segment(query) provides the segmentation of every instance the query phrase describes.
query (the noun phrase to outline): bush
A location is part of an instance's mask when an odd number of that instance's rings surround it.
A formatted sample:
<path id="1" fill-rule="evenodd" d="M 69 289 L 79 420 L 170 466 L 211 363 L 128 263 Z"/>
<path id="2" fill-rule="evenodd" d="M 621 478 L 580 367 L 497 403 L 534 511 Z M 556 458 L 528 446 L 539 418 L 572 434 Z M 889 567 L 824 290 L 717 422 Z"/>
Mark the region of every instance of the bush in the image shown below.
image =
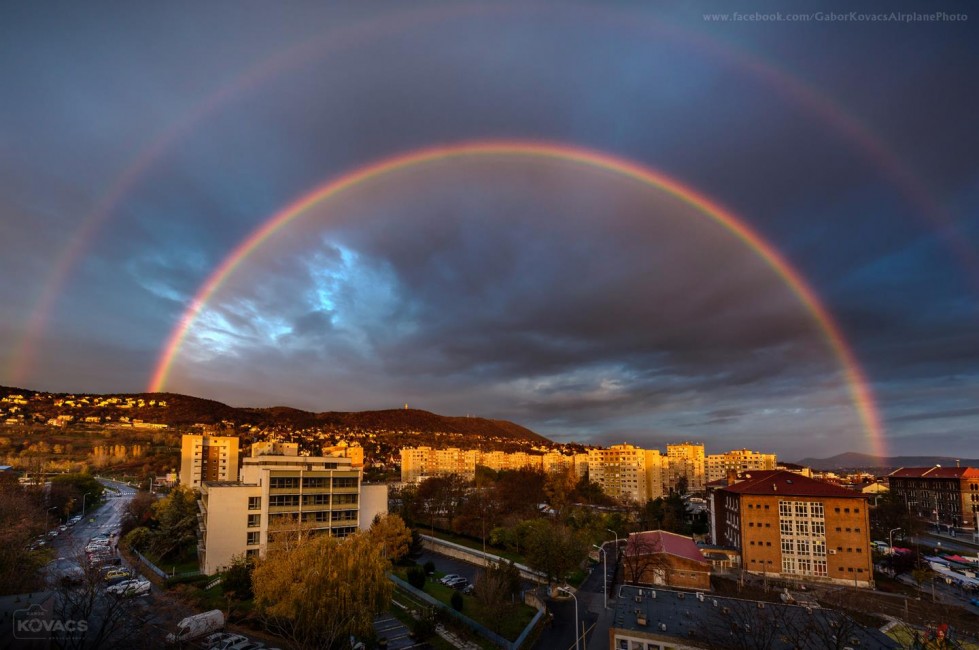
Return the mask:
<path id="1" fill-rule="evenodd" d="M 416 565 L 408 569 L 407 574 L 407 580 L 410 585 L 420 590 L 424 590 L 426 579 L 426 574 L 424 569 Z"/>
<path id="2" fill-rule="evenodd" d="M 429 560 L 424 564 L 424 568 L 426 575 L 430 575 L 434 573 L 436 567 L 433 561 Z"/>
<path id="3" fill-rule="evenodd" d="M 464 600 L 461 593 L 456 590 L 452 595 L 450 601 L 452 608 L 460 613 L 463 609 L 464 605 Z"/>
<path id="4" fill-rule="evenodd" d="M 420 618 L 416 620 L 412 623 L 412 628 L 411 635 L 414 640 L 419 641 L 423 641 L 434 635 L 436 630 L 436 613 L 434 609 L 422 612 Z"/>

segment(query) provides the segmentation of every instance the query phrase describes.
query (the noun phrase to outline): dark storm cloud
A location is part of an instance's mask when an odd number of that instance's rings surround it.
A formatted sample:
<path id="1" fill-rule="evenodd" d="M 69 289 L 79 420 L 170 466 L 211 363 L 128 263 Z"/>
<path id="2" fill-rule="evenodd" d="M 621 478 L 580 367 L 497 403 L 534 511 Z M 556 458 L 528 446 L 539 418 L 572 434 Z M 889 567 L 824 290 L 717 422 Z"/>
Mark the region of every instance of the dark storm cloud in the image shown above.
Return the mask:
<path id="1" fill-rule="evenodd" d="M 141 389 L 160 347 L 208 275 L 250 232 L 282 206 L 351 168 L 420 146 L 492 137 L 563 141 L 626 156 L 661 169 L 733 208 L 792 262 L 824 299 L 874 381 L 896 444 L 911 446 L 927 427 L 950 427 L 949 444 L 977 421 L 965 397 L 976 389 L 975 291 L 962 279 L 969 272 L 935 233 L 938 229 L 979 250 L 976 172 L 974 41 L 964 25 L 706 24 L 698 7 L 414 5 L 399 16 L 368 7 L 242 5 L 235 6 L 65 7 L 58 16 L 24 5 L 6 8 L 0 27 L 0 172 L 2 359 L 18 344 L 49 268 L 72 240 L 76 228 L 157 139 L 185 123 L 126 188 L 60 291 L 32 377 L 42 389 Z M 291 404 L 308 408 L 367 408 L 409 401 L 447 412 L 512 417 L 563 439 L 667 441 L 681 434 L 732 446 L 867 449 L 837 364 L 810 316 L 772 273 L 716 226 L 694 228 L 638 208 L 635 189 L 599 187 L 573 169 L 525 170 L 524 184 L 475 183 L 460 165 L 429 185 L 407 182 L 385 200 L 361 196 L 325 219 L 331 227 L 282 233 L 278 244 L 228 281 L 189 337 L 177 377 L 189 391 L 239 404 Z M 958 227 L 926 214 L 888 162 L 841 127 L 840 117 L 866 123 Z M 207 98 L 243 73 L 301 44 L 309 53 L 211 103 Z M 829 116 L 764 69 L 768 63 L 797 78 L 844 112 Z M 92 386 L 79 386 L 80 367 L 94 364 Z M 764 62 L 751 70 L 730 47 Z"/>

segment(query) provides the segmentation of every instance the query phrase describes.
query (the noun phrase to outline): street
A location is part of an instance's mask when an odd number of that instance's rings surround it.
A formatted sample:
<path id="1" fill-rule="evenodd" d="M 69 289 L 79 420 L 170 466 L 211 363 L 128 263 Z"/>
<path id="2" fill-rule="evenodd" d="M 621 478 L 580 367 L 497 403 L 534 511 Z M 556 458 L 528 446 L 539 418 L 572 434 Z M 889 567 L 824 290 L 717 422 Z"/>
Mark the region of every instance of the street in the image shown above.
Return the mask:
<path id="1" fill-rule="evenodd" d="M 126 506 L 136 493 L 135 489 L 124 483 L 105 479 L 99 479 L 101 483 L 107 487 L 105 503 L 93 511 L 89 510 L 79 522 L 54 538 L 51 543 L 51 547 L 56 557 L 46 566 L 48 583 L 52 585 L 62 576 L 78 567 L 82 569 L 87 568 L 79 563 L 85 561 L 84 548 L 91 538 L 102 533 L 114 533 L 119 529 Z M 117 537 L 113 542 L 118 543 Z"/>

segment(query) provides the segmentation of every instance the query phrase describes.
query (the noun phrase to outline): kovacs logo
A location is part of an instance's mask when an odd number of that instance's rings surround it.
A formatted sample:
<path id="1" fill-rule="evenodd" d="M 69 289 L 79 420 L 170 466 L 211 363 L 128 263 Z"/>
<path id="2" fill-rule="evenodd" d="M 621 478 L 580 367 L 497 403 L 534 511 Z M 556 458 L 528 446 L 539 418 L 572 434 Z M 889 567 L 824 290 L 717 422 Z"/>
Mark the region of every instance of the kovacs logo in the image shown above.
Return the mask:
<path id="1" fill-rule="evenodd" d="M 38 604 L 33 604 L 29 608 L 15 611 L 13 615 L 13 638 L 24 640 L 76 638 L 83 635 L 88 629 L 88 622 L 84 620 L 54 620 L 49 618 L 47 612 Z"/>

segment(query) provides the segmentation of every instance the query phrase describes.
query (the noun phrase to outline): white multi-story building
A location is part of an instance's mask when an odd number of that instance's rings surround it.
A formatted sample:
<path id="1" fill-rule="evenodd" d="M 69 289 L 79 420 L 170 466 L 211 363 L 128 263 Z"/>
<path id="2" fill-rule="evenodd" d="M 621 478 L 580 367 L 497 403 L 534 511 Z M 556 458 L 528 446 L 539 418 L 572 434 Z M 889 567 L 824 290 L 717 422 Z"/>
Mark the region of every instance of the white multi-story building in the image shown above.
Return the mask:
<path id="1" fill-rule="evenodd" d="M 667 455 L 669 466 L 668 486 L 670 490 L 677 490 L 681 478 L 686 479 L 687 492 L 703 492 L 705 488 L 705 453 L 703 443 L 683 443 L 667 445 Z"/>
<path id="2" fill-rule="evenodd" d="M 585 474 L 587 467 L 587 455 L 581 454 L 573 456 L 552 452 L 541 454 L 522 452 L 514 452 L 467 450 L 457 448 L 435 449 L 427 447 L 400 449 L 402 482 L 408 483 L 420 481 L 427 477 L 456 474 L 471 480 L 475 475 L 476 466 L 481 465 L 496 471 L 511 470 L 526 468 L 554 471 L 559 468 L 571 468 L 579 478 Z"/>
<path id="3" fill-rule="evenodd" d="M 664 492 L 663 458 L 658 450 L 644 450 L 628 444 L 610 446 L 606 449 L 590 449 L 588 455 L 588 473 L 590 481 L 599 485 L 605 494 L 613 497 L 643 502 L 663 496 Z"/>
<path id="4" fill-rule="evenodd" d="M 387 512 L 387 485 L 361 486 L 361 470 L 352 466 L 351 459 L 342 457 L 312 457 L 268 454 L 266 449 L 254 449 L 255 456 L 244 459 L 240 480 L 204 481 L 201 486 L 199 552 L 201 571 L 209 575 L 227 568 L 236 555 L 262 555 L 277 530 L 295 527 L 312 534 L 330 534 L 340 537 L 369 526 L 375 515 Z"/>
<path id="5" fill-rule="evenodd" d="M 766 454 L 745 449 L 731 451 L 721 454 L 706 455 L 706 479 L 708 483 L 727 478 L 729 470 L 733 470 L 738 474 L 750 471 L 769 470 L 775 470 L 777 465 L 776 454 Z"/>
<path id="6" fill-rule="evenodd" d="M 182 485 L 199 490 L 203 481 L 237 481 L 239 468 L 239 438 L 232 436 L 189 435 L 182 436 L 180 479 Z"/>

